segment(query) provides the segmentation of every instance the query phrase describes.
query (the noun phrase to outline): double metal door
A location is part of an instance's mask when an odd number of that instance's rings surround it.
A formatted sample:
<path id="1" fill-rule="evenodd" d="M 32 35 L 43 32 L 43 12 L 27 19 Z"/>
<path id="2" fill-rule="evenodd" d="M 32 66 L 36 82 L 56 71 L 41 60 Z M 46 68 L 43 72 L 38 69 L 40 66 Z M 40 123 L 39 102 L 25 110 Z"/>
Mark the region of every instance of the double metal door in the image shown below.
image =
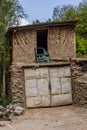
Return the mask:
<path id="1" fill-rule="evenodd" d="M 72 103 L 72 99 L 71 84 L 71 76 L 70 67 L 42 67 L 44 68 L 31 69 L 33 68 L 26 69 L 24 70 L 25 84 L 25 92 L 26 102 L 26 106 L 27 108 L 40 107 L 57 106 L 70 104 Z"/>

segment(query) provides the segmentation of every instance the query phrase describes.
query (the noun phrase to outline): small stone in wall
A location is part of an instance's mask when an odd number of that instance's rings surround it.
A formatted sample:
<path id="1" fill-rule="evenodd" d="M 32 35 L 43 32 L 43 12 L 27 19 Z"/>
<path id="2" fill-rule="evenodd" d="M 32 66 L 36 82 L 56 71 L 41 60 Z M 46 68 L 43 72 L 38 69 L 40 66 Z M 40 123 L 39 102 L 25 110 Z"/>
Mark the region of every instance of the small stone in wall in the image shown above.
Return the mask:
<path id="1" fill-rule="evenodd" d="M 3 115 L 3 112 L 1 110 L 0 112 L 0 117 L 4 116 Z"/>
<path id="2" fill-rule="evenodd" d="M 3 106 L 1 104 L 0 106 L 0 111 L 4 110 L 3 109 Z"/>

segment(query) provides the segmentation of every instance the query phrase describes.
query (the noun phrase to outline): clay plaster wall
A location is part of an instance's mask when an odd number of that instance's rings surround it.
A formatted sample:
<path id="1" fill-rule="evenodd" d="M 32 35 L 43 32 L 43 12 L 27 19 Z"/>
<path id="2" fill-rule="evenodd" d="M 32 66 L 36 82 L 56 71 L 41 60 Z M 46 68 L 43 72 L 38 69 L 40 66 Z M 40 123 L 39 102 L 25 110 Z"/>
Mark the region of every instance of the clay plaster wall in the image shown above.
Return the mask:
<path id="1" fill-rule="evenodd" d="M 73 27 L 67 26 L 69 27 L 60 27 L 62 28 L 57 27 L 53 27 L 47 28 L 48 30 L 48 37 L 47 39 L 48 43 L 47 47 L 48 45 L 48 51 L 50 55 L 51 59 L 62 58 L 75 58 L 76 54 L 75 41 L 75 32 Z M 13 37 L 13 46 L 12 61 L 15 63 L 28 63 L 35 62 L 35 59 L 34 48 L 37 47 L 37 30 L 35 29 L 30 29 L 26 30 L 22 30 L 14 32 Z"/>

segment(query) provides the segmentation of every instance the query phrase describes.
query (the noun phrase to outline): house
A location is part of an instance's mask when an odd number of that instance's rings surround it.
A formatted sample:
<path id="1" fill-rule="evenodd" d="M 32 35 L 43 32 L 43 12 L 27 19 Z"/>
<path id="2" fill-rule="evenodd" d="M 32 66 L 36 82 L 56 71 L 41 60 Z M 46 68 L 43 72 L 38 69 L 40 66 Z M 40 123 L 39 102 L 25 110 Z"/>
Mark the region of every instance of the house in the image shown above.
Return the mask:
<path id="1" fill-rule="evenodd" d="M 11 79 L 11 85 L 12 99 L 13 103 L 19 103 L 29 108 L 36 107 L 59 106 L 58 105 L 72 104 L 72 91 L 71 78 L 70 63 L 68 62 L 61 62 L 63 63 L 58 62 L 54 62 L 54 59 L 64 59 L 75 58 L 76 56 L 76 49 L 75 32 L 75 28 L 77 21 L 67 21 L 69 22 L 44 23 L 24 26 L 9 28 L 6 35 L 10 37 L 10 42 L 12 47 L 11 54 L 11 67 L 10 65 L 11 73 L 10 75 Z M 35 54 L 34 49 L 40 47 L 41 47 L 45 49 L 49 54 L 52 61 L 48 63 L 35 63 Z"/>

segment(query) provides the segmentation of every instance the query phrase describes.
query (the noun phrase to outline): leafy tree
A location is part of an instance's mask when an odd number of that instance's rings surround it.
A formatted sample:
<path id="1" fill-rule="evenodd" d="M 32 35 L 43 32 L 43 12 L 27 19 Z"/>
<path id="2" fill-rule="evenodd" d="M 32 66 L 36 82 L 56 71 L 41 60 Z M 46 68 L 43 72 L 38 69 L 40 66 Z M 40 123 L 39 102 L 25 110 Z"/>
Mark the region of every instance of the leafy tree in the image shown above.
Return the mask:
<path id="1" fill-rule="evenodd" d="M 50 23 L 53 22 L 51 18 L 48 18 L 46 21 L 46 23 Z"/>
<path id="2" fill-rule="evenodd" d="M 77 30 L 82 36 L 86 36 L 84 35 L 87 34 L 87 2 L 83 1 L 85 2 L 80 3 L 77 9 L 78 9 L 78 15 L 77 13 L 79 20 L 80 18 L 80 21 L 78 25 L 78 30 Z"/>
<path id="3" fill-rule="evenodd" d="M 76 32 L 78 33 L 76 33 L 77 37 L 77 56 L 79 56 L 79 54 L 82 55 L 86 55 L 87 57 L 87 0 L 83 1 L 78 5 L 77 10 L 77 16 L 79 20 L 80 20 L 78 25 L 77 26 Z"/>
<path id="4" fill-rule="evenodd" d="M 79 57 L 83 55 L 87 55 L 87 39 L 84 39 L 81 35 L 77 34 L 76 37 L 76 44 L 77 42 L 76 46 L 77 50 L 76 49 L 77 53 L 77 57 Z"/>
<path id="5" fill-rule="evenodd" d="M 63 6 L 64 14 L 62 20 L 63 21 L 68 21 L 66 20 L 70 21 L 73 20 L 78 19 L 77 16 L 77 9 L 75 7 L 71 6 L 65 6 L 64 8 Z"/>
<path id="6" fill-rule="evenodd" d="M 79 22 L 76 28 L 76 42 L 77 46 L 76 44 L 77 50 L 77 56 L 79 56 L 86 55 L 87 53 L 87 0 L 82 0 L 84 1 L 80 2 L 78 6 L 76 7 L 71 6 L 71 5 L 59 7 L 60 6 L 56 6 L 53 11 L 53 17 L 52 15 L 53 21 L 66 21 L 75 20 L 79 20 Z"/>
<path id="7" fill-rule="evenodd" d="M 36 20 L 32 22 L 34 23 L 32 24 L 37 24 L 42 23 L 38 20 Z"/>
<path id="8" fill-rule="evenodd" d="M 76 8 L 70 5 L 66 6 L 64 6 L 62 7 L 56 6 L 53 11 L 53 16 L 52 17 L 54 21 L 65 21 L 69 20 L 67 21 L 74 20 L 76 17 Z"/>
<path id="9" fill-rule="evenodd" d="M 0 90 L 1 94 L 5 95 L 5 72 L 7 71 L 5 71 L 7 63 L 8 63 L 9 55 L 10 54 L 6 53 L 6 50 L 9 49 L 9 42 L 7 42 L 5 37 L 5 33 L 8 27 L 13 26 L 17 26 L 19 23 L 19 18 L 26 18 L 26 15 L 22 7 L 18 1 L 19 0 L 0 0 L 0 75 L 1 73 L 0 78 Z"/>
<path id="10" fill-rule="evenodd" d="M 61 19 L 61 8 L 58 6 L 56 6 L 53 11 L 53 17 L 52 15 L 53 21 L 60 21 Z"/>

